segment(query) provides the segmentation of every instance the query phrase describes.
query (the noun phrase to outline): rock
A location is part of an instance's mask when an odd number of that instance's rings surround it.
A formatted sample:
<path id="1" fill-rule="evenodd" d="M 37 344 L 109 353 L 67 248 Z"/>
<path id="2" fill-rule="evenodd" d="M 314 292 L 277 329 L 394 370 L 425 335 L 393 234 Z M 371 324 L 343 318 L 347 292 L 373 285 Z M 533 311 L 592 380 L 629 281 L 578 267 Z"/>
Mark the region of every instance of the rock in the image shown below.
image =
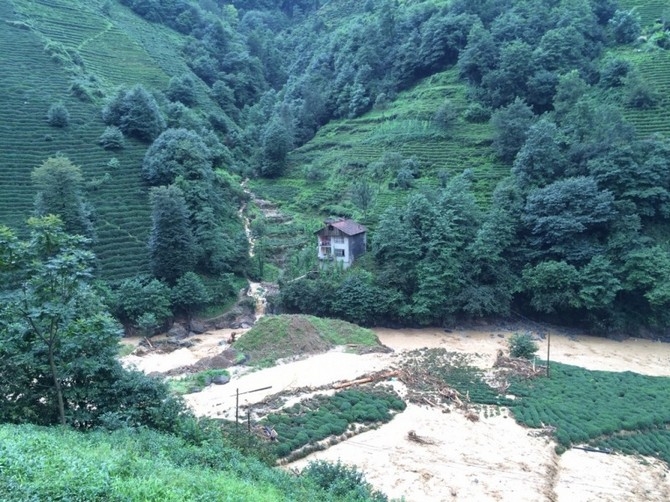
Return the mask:
<path id="1" fill-rule="evenodd" d="M 189 330 L 197 334 L 201 334 L 206 332 L 207 331 L 207 327 L 201 322 L 196 320 L 192 320 L 189 324 Z"/>
<path id="2" fill-rule="evenodd" d="M 189 336 L 189 334 L 185 327 L 178 323 L 174 323 L 168 332 L 167 335 L 178 340 L 185 338 Z"/>
<path id="3" fill-rule="evenodd" d="M 221 385 L 229 383 L 230 379 L 231 378 L 227 375 L 217 375 L 212 378 L 211 383 L 218 385 Z"/>

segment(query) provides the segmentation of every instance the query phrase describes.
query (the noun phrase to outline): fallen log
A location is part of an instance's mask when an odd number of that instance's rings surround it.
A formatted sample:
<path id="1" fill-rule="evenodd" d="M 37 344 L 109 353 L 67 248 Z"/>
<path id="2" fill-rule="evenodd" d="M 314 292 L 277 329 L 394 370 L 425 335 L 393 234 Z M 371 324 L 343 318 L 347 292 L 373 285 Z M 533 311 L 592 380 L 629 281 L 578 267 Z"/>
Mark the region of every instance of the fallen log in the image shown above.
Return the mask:
<path id="1" fill-rule="evenodd" d="M 376 373 L 364 376 L 360 378 L 354 380 L 341 382 L 337 382 L 332 384 L 332 388 L 337 390 L 346 388 L 354 386 L 377 381 L 382 380 L 393 377 L 398 376 L 399 372 L 400 371 L 394 370 L 390 371 L 383 371 Z"/>
<path id="2" fill-rule="evenodd" d="M 370 377 L 362 378 L 350 381 L 338 383 L 334 383 L 332 386 L 333 389 L 340 389 L 347 388 L 353 386 L 372 382 L 374 378 Z"/>

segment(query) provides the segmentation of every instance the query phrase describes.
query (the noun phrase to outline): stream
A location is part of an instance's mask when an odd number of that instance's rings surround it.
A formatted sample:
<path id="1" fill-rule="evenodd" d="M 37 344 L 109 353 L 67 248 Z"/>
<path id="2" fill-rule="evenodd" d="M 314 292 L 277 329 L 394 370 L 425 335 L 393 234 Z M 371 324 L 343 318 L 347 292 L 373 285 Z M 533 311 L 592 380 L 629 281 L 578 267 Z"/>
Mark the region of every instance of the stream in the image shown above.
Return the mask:
<path id="1" fill-rule="evenodd" d="M 247 292 L 247 296 L 251 297 L 255 302 L 255 321 L 257 321 L 266 314 L 267 296 L 267 288 L 263 282 L 256 282 L 249 280 L 249 284 Z M 237 213 L 243 222 L 246 237 L 249 243 L 249 257 L 252 258 L 255 256 L 255 241 L 250 227 L 251 223 L 249 218 L 246 213 L 247 206 L 248 202 L 244 202 Z M 256 197 L 246 186 L 248 179 L 246 179 L 240 184 L 245 193 L 249 195 L 251 201 L 255 201 Z"/>

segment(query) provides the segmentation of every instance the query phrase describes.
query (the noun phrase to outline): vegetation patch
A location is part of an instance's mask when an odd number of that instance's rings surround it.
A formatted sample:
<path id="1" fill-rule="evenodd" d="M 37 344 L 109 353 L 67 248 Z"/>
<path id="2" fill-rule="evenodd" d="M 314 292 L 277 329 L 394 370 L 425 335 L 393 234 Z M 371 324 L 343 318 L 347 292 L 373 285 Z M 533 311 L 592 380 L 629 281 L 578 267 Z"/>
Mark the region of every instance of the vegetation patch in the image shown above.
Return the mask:
<path id="1" fill-rule="evenodd" d="M 339 320 L 325 319 L 304 315 L 280 315 L 262 317 L 256 325 L 237 341 L 233 345 L 235 349 L 244 353 L 249 356 L 249 364 L 264 367 L 273 365 L 278 359 L 300 355 L 320 353 L 339 345 L 356 345 L 359 350 L 379 349 L 383 348 L 373 331 Z"/>
<path id="2" fill-rule="evenodd" d="M 0 453 L 2 460 L 0 475 L 0 489 L 3 501 L 54 500 L 90 501 L 94 500 L 123 501 L 159 500 L 166 501 L 227 500 L 262 501 L 305 500 L 344 500 L 345 496 L 340 497 L 329 496 L 330 491 L 322 478 L 307 473 L 299 478 L 278 469 L 269 467 L 215 440 L 205 441 L 197 446 L 174 436 L 145 429 L 138 430 L 96 431 L 84 434 L 67 429 L 58 429 L 29 426 L 0 425 Z M 371 500 L 371 489 L 364 484 L 354 488 L 350 475 L 342 478 L 357 497 L 346 500 Z M 336 472 L 331 484 L 340 479 Z"/>
<path id="3" fill-rule="evenodd" d="M 169 385 L 171 391 L 181 395 L 198 392 L 213 383 L 218 384 L 228 383 L 230 376 L 229 371 L 222 369 L 210 369 L 193 374 L 187 375 L 181 378 L 169 379 Z"/>
<path id="4" fill-rule="evenodd" d="M 318 395 L 275 413 L 269 414 L 262 423 L 275 429 L 278 437 L 276 452 L 281 459 L 300 449 L 299 453 L 291 455 L 292 461 L 318 448 L 317 442 L 332 436 L 339 436 L 348 432 L 354 432 L 357 425 L 364 427 L 389 422 L 394 413 L 405 409 L 405 404 L 395 392 L 386 388 L 377 388 L 364 391 L 351 389 L 342 391 L 330 396 Z M 313 448 L 302 448 L 309 444 Z"/>
<path id="5" fill-rule="evenodd" d="M 670 424 L 670 378 L 647 376 L 629 372 L 619 372 L 593 371 L 570 365 L 550 363 L 550 378 L 540 378 L 513 382 L 509 389 L 517 398 L 510 407 L 519 423 L 535 428 L 550 426 L 556 427 L 556 439 L 560 445 L 566 448 L 573 444 L 591 442 L 617 448 L 623 451 L 647 454 L 653 450 L 650 445 L 644 446 L 647 436 L 654 437 L 654 441 L 666 441 L 663 434 L 657 434 Z M 657 451 L 668 451 L 659 446 Z M 636 449 L 639 442 L 641 449 Z"/>
<path id="6" fill-rule="evenodd" d="M 508 405 L 513 402 L 502 396 L 486 382 L 484 371 L 472 365 L 471 356 L 467 354 L 455 352 L 449 352 L 444 349 L 420 349 L 409 352 L 403 363 L 403 369 L 411 374 L 417 375 L 426 374 L 430 375 L 433 379 L 415 379 L 416 383 L 412 390 L 420 394 L 429 393 L 439 389 L 439 381 L 454 389 L 461 395 L 467 397 L 471 403 L 486 405 Z"/>

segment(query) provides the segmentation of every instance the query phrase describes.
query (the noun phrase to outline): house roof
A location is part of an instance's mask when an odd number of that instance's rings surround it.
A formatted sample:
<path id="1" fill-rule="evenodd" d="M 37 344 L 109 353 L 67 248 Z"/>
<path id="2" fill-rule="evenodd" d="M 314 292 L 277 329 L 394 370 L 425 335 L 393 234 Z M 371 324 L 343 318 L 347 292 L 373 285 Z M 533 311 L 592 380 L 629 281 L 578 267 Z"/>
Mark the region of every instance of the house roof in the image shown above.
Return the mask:
<path id="1" fill-rule="evenodd" d="M 367 228 L 352 220 L 348 219 L 341 219 L 334 221 L 325 221 L 326 225 L 330 225 L 347 235 L 352 236 L 367 232 Z"/>

